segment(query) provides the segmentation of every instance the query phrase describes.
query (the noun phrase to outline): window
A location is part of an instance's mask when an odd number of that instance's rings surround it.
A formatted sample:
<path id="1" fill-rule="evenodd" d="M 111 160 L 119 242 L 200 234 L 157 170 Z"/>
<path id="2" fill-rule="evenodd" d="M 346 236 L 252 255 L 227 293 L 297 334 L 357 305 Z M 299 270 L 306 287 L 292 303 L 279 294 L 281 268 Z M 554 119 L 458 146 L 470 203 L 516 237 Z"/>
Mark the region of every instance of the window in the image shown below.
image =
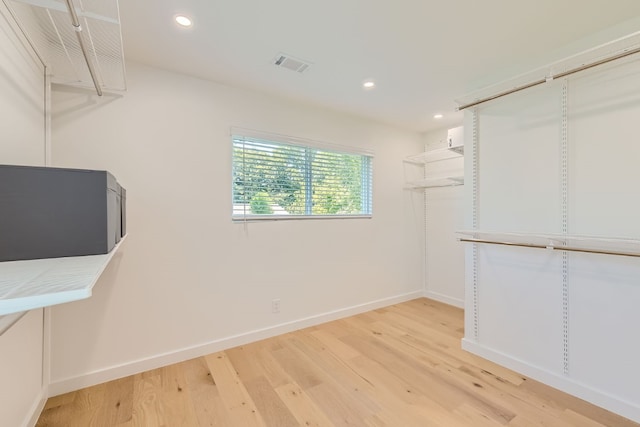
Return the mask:
<path id="1" fill-rule="evenodd" d="M 232 183 L 233 203 L 233 219 L 288 219 L 314 217 L 370 217 L 372 212 L 372 157 L 368 155 L 344 152 L 314 146 L 286 137 L 271 136 L 264 138 L 232 135 L 233 153 Z"/>

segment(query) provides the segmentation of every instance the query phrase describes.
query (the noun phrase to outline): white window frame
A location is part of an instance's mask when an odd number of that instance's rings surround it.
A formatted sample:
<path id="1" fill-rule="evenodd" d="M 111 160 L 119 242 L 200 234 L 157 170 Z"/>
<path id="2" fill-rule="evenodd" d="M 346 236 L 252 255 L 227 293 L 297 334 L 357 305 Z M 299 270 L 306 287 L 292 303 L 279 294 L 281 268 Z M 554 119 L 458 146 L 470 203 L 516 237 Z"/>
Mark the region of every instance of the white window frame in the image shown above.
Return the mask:
<path id="1" fill-rule="evenodd" d="M 373 164 L 374 156 L 372 151 L 322 142 L 301 138 L 277 134 L 268 133 L 239 128 L 231 128 L 230 136 L 231 148 L 232 181 L 231 186 L 232 210 L 232 221 L 237 222 L 260 221 L 297 220 L 324 219 L 370 219 L 373 215 Z M 285 215 L 271 214 L 252 214 L 245 203 L 243 213 L 235 213 L 234 202 L 233 173 L 235 156 L 233 148 L 238 139 L 271 142 L 275 144 L 295 146 L 305 149 L 308 154 L 313 150 L 321 150 L 340 154 L 357 155 L 369 159 L 362 171 L 362 199 L 363 213 L 355 214 L 311 214 L 312 198 L 309 194 L 312 190 L 310 175 L 306 176 L 305 214 L 289 214 Z"/>

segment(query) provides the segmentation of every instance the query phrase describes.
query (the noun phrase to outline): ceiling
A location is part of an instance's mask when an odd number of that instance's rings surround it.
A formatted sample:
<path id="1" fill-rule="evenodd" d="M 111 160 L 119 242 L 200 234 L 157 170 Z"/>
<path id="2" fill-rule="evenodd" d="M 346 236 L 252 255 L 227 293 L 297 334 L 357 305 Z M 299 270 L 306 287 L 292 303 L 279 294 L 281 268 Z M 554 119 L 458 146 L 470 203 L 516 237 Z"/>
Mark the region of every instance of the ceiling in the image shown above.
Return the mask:
<path id="1" fill-rule="evenodd" d="M 640 29 L 640 0 L 535 0 L 393 0 L 126 0 L 119 2 L 125 55 L 127 59 L 238 87 L 247 88 L 424 132 L 461 123 L 461 113 L 456 113 L 454 100 L 470 92 Z M 273 65 L 274 58 L 280 51 L 313 63 L 303 74 Z M 172 20 L 177 13 L 192 17 L 193 27 L 181 28 Z M 376 81 L 376 89 L 363 90 L 362 82 L 370 78 Z M 433 119 L 435 113 L 445 114 L 442 120 Z"/>

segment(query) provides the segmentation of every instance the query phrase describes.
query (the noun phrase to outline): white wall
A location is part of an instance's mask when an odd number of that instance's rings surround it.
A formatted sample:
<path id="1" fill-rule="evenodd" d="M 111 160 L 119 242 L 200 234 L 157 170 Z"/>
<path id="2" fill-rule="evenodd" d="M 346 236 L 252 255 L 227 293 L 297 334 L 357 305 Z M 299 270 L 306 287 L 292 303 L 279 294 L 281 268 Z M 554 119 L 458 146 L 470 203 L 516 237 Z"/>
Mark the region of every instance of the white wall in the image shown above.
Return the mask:
<path id="1" fill-rule="evenodd" d="M 0 164 L 45 165 L 45 88 L 43 67 L 35 61 L 16 32 L 4 5 L 0 3 Z M 20 426 L 33 424 L 46 398 L 46 387 L 43 383 L 43 309 L 30 311 L 0 337 L 0 426 Z"/>
<path id="2" fill-rule="evenodd" d="M 640 170 L 637 166 L 640 150 L 637 140 L 637 118 L 640 114 L 640 63 L 636 61 L 602 67 L 571 77 L 564 88 L 564 81 L 557 81 L 480 106 L 475 119 L 478 124 L 476 214 L 477 229 L 486 231 L 597 236 L 616 238 L 640 239 L 640 205 L 637 194 Z M 476 245 L 475 261 L 471 245 L 467 250 L 467 297 L 464 348 L 632 419 L 640 422 L 640 372 L 636 366 L 640 356 L 640 344 L 635 338 L 640 318 L 637 304 L 640 299 L 640 258 L 486 245 Z M 637 244 L 585 242 L 569 239 L 567 245 L 638 252 Z M 467 185 L 474 172 L 473 162 L 467 162 Z M 473 213 L 472 192 L 468 191 L 468 214 Z M 472 113 L 467 113 L 466 124 L 470 126 Z M 566 168 L 563 160 L 563 145 L 567 155 Z M 470 228 L 473 217 L 469 214 L 466 225 Z M 473 138 L 466 138 L 467 145 L 473 145 Z"/>
<path id="3" fill-rule="evenodd" d="M 0 337 L 0 402 L 0 424 L 8 426 L 21 426 L 32 425 L 33 418 L 38 416 L 46 398 L 46 388 L 43 384 L 43 308 L 28 313 Z"/>
<path id="4" fill-rule="evenodd" d="M 44 70 L 42 65 L 34 60 L 34 55 L 28 51 L 15 24 L 11 24 L 11 18 L 3 3 L 0 7 L 0 134 L 0 164 L 43 165 L 45 161 L 44 120 Z"/>
<path id="5" fill-rule="evenodd" d="M 56 87 L 53 96 L 53 161 L 56 166 L 108 169 L 128 189 L 128 235 L 121 252 L 94 289 L 94 296 L 88 300 L 53 308 L 51 392 L 57 393 L 339 316 L 422 295 L 421 237 L 422 209 L 403 188 L 402 157 L 421 151 L 420 135 L 373 122 L 131 63 L 127 65 L 129 91 L 122 97 L 99 97 Z M 374 219 L 290 221 L 241 224 L 231 223 L 231 152 L 229 127 L 240 127 L 374 150 Z M 271 314 L 271 299 L 281 298 L 281 314 Z"/>
<path id="6" fill-rule="evenodd" d="M 425 190 L 425 227 L 426 231 L 425 262 L 425 296 L 437 300 L 460 307 L 464 306 L 464 291 L 465 287 L 464 274 L 464 245 L 457 241 L 455 231 L 464 229 L 464 186 L 453 187 L 429 188 Z M 446 148 L 447 129 L 442 129 L 422 135 L 426 151 Z M 426 165 L 427 168 L 439 168 L 446 171 L 459 169 L 464 167 L 464 159 L 452 159 Z"/>

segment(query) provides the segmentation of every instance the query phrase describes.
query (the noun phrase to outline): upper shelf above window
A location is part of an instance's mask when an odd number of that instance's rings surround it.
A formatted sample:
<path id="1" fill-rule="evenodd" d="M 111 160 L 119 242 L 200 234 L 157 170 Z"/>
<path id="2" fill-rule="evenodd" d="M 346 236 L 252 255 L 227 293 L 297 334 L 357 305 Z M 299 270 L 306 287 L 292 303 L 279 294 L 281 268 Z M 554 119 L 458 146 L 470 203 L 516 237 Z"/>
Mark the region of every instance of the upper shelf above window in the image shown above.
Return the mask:
<path id="1" fill-rule="evenodd" d="M 89 88 L 93 88 L 94 84 L 74 28 L 66 2 L 61 0 L 9 0 L 9 4 L 18 23 L 47 67 L 53 83 Z M 97 83 L 101 89 L 115 91 L 126 90 L 125 74 L 120 21 L 117 0 L 74 0 L 74 5 L 81 29 L 80 33 L 87 51 L 88 60 L 92 62 L 95 72 Z"/>

